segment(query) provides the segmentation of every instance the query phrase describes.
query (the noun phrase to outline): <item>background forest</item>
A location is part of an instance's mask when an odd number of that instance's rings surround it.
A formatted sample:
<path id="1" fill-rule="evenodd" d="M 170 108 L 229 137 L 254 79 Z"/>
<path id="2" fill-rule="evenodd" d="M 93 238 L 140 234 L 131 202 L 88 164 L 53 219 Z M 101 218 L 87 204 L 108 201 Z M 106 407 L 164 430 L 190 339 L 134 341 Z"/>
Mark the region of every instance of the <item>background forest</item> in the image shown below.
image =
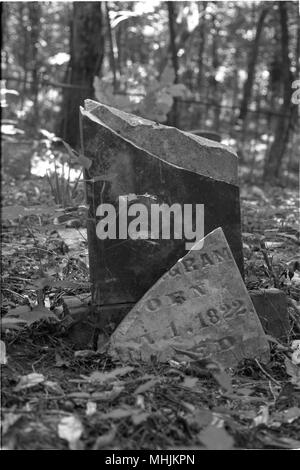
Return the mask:
<path id="1" fill-rule="evenodd" d="M 219 133 L 223 141 L 238 150 L 241 167 L 251 179 L 263 175 L 265 180 L 280 180 L 286 183 L 297 169 L 299 138 L 297 134 L 297 107 L 291 100 L 293 83 L 299 76 L 299 56 L 300 26 L 298 2 L 226 1 L 210 1 L 166 2 L 153 0 L 144 2 L 2 2 L 2 80 L 3 132 L 6 168 L 14 174 L 31 170 L 32 160 L 45 158 L 45 149 L 41 148 L 41 142 L 49 137 L 48 132 L 60 137 L 73 147 L 78 147 L 78 109 L 85 98 L 92 98 L 151 119 L 186 130 L 207 130 Z M 20 158 L 27 163 L 20 168 L 18 162 Z"/>

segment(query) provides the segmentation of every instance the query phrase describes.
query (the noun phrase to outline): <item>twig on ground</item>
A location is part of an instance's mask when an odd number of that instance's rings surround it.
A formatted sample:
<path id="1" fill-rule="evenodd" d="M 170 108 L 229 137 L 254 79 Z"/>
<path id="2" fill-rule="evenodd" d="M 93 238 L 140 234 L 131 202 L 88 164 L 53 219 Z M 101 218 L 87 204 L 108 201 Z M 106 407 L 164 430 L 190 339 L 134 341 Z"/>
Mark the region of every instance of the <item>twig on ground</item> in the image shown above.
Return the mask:
<path id="1" fill-rule="evenodd" d="M 273 382 L 277 385 L 280 386 L 281 384 L 269 374 L 265 371 L 257 359 L 255 359 L 255 361 L 258 366 L 264 375 L 267 377 Z"/>

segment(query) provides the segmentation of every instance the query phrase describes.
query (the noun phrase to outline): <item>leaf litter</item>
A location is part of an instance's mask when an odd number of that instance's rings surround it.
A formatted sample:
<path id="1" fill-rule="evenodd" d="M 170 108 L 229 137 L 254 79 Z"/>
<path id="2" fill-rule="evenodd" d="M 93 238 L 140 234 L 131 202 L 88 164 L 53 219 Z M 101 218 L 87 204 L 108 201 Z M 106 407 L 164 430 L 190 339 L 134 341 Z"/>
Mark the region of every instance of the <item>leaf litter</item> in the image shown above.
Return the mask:
<path id="1" fill-rule="evenodd" d="M 39 216 L 48 220 L 51 230 L 35 231 L 35 241 L 21 220 L 15 222 L 14 217 L 33 216 L 33 211 L 13 211 L 4 234 L 5 250 L 9 252 L 10 262 L 3 260 L 3 282 L 2 329 L 1 357 L 2 366 L 2 424 L 3 448 L 14 449 L 121 449 L 281 449 L 300 448 L 300 368 L 299 363 L 300 317 L 297 266 L 298 228 L 289 206 L 288 212 L 284 205 L 287 195 L 282 191 L 256 192 L 246 187 L 242 193 L 244 220 L 244 241 L 246 245 L 246 285 L 250 288 L 274 287 L 274 281 L 288 295 L 291 324 L 290 342 L 283 344 L 269 336 L 271 359 L 270 364 L 260 364 L 254 361 L 243 361 L 235 371 L 223 369 L 216 364 L 206 363 L 194 357 L 188 364 L 172 361 L 168 364 L 123 364 L 111 361 L 105 354 L 87 347 L 77 346 L 62 332 L 64 313 L 61 302 L 62 294 L 75 295 L 88 294 L 87 271 L 79 254 L 85 249 L 82 237 L 78 237 L 78 251 L 75 246 L 69 255 L 60 238 L 53 231 L 52 210 L 43 215 L 42 209 Z M 38 303 L 38 294 L 41 290 L 50 300 L 46 307 Z M 41 264 L 47 275 L 40 275 Z M 263 254 L 260 243 L 263 239 L 265 246 Z M 265 196 L 270 204 L 264 202 Z"/>

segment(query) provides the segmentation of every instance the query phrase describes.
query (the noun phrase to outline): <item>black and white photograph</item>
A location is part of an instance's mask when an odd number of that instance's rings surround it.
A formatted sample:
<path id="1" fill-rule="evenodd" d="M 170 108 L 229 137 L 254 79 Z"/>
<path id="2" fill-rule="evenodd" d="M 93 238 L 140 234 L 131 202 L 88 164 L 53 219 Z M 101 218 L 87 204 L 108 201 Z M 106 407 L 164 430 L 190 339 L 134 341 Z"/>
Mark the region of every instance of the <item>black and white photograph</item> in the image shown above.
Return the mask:
<path id="1" fill-rule="evenodd" d="M 1 390 L 1 450 L 61 450 L 100 451 L 99 466 L 119 465 L 128 468 L 187 465 L 200 467 L 205 450 L 300 450 L 300 251 L 299 202 L 300 6 L 299 1 L 176 1 L 147 0 L 141 1 L 1 1 L 1 297 L 0 338 Z"/>

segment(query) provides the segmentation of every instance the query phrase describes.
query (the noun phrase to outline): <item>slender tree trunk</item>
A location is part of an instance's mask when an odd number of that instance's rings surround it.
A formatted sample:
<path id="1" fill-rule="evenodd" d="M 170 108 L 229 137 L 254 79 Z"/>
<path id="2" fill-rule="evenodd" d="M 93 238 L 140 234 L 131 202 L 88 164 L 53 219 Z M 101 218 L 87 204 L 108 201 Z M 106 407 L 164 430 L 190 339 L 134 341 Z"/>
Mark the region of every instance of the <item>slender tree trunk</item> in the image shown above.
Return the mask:
<path id="1" fill-rule="evenodd" d="M 204 55 L 206 42 L 205 17 L 205 12 L 207 7 L 207 3 L 205 2 L 199 2 L 198 6 L 199 14 L 199 30 L 200 42 L 198 58 L 198 71 L 197 84 L 198 92 L 201 93 L 204 77 Z"/>
<path id="2" fill-rule="evenodd" d="M 110 15 L 110 11 L 108 2 L 106 1 L 105 3 L 106 21 L 107 28 L 109 41 L 110 55 L 110 67 L 112 71 L 113 75 L 113 86 L 114 92 L 116 92 L 118 88 L 117 72 L 115 55 L 114 46 L 114 40 L 112 31 L 111 26 Z"/>
<path id="3" fill-rule="evenodd" d="M 34 108 L 34 121 L 33 123 L 35 130 L 39 124 L 39 106 L 38 102 L 39 84 L 39 62 L 38 58 L 40 29 L 41 10 L 41 6 L 39 2 L 28 2 L 28 8 L 30 28 L 30 38 L 31 60 L 31 73 L 32 77 L 31 92 L 33 96 Z M 25 66 L 25 79 L 27 78 L 27 74 L 26 65 Z"/>
<path id="4" fill-rule="evenodd" d="M 212 100 L 214 104 L 214 116 L 213 120 L 214 124 L 214 129 L 217 133 L 219 131 L 220 123 L 220 118 L 222 110 L 220 101 L 219 92 L 219 87 L 218 82 L 216 79 L 216 75 L 220 64 L 218 52 L 219 43 L 218 38 L 218 34 L 219 32 L 217 26 L 216 18 L 217 17 L 213 16 L 213 28 L 214 32 L 212 40 L 212 70 L 213 74 L 211 82 L 212 90 Z"/>
<path id="5" fill-rule="evenodd" d="M 169 1 L 167 2 L 168 12 L 169 30 L 170 42 L 170 46 L 172 61 L 175 77 L 174 83 L 178 83 L 178 61 L 176 41 L 175 23 L 176 19 L 176 15 L 174 3 L 175 2 Z M 168 117 L 169 124 L 176 126 L 177 122 L 177 102 L 175 97 L 173 105 Z"/>
<path id="6" fill-rule="evenodd" d="M 251 98 L 253 85 L 255 76 L 255 70 L 258 57 L 259 49 L 259 45 L 265 19 L 268 12 L 268 8 L 264 8 L 261 12 L 258 22 L 255 36 L 249 58 L 247 78 L 244 85 L 243 96 L 240 109 L 239 119 L 244 120 L 247 114 L 248 106 Z"/>
<path id="7" fill-rule="evenodd" d="M 73 2 L 73 14 L 70 31 L 71 38 L 70 45 L 70 49 L 71 57 L 69 67 L 69 84 L 74 85 L 81 86 L 81 89 L 65 89 L 63 99 L 62 118 L 60 134 L 71 146 L 77 147 L 79 143 L 79 108 L 83 103 L 86 98 L 93 98 L 94 94 L 93 85 L 94 77 L 100 74 L 104 55 L 104 40 L 103 27 L 102 2 Z"/>
<path id="8" fill-rule="evenodd" d="M 289 136 L 293 104 L 292 105 L 291 97 L 293 90 L 291 85 L 292 83 L 292 75 L 290 69 L 289 46 L 288 21 L 287 3 L 285 2 L 278 2 L 280 19 L 281 35 L 282 74 L 283 88 L 283 101 L 279 113 L 275 130 L 275 137 L 267 156 L 264 171 L 264 179 L 270 181 L 278 179 Z"/>
<path id="9" fill-rule="evenodd" d="M 120 80 L 122 75 L 123 57 L 123 46 L 127 44 L 124 41 L 124 24 L 121 23 L 118 28 L 116 32 L 116 42 L 118 53 L 117 60 L 119 76 Z"/>

